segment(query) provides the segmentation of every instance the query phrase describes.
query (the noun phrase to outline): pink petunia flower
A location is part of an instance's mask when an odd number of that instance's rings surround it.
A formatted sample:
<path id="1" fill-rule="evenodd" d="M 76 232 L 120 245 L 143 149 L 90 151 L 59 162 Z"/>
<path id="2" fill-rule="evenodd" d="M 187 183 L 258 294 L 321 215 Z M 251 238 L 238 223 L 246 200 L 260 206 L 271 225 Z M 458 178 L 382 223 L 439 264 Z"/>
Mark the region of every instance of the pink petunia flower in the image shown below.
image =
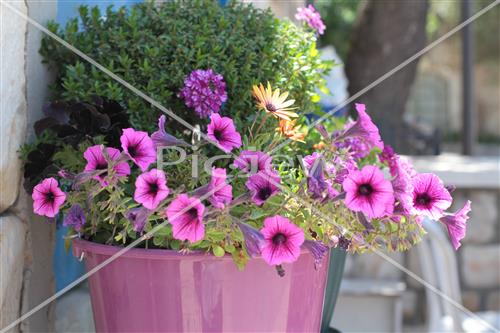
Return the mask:
<path id="1" fill-rule="evenodd" d="M 383 149 L 384 145 L 381 139 L 378 128 L 372 121 L 370 117 L 366 112 L 366 108 L 364 104 L 360 104 L 356 103 L 355 107 L 358 113 L 358 118 L 355 122 L 347 124 L 345 131 L 335 138 L 338 140 L 343 140 L 355 137 L 361 139 L 366 145 L 366 149 L 370 149 L 376 147 Z"/>
<path id="2" fill-rule="evenodd" d="M 398 210 L 405 215 L 411 214 L 413 207 L 413 178 L 416 174 L 416 173 L 411 164 L 407 159 L 395 154 L 390 164 L 390 174 L 394 177 L 391 182 L 393 187 L 395 199 L 398 201 Z"/>
<path id="3" fill-rule="evenodd" d="M 210 117 L 211 121 L 207 129 L 207 134 L 210 139 L 221 149 L 227 153 L 231 152 L 235 148 L 241 147 L 242 143 L 240 134 L 237 132 L 232 119 L 227 117 L 221 117 L 218 113 L 213 113 Z"/>
<path id="4" fill-rule="evenodd" d="M 119 160 L 121 154 L 119 150 L 114 148 L 106 147 L 99 145 L 95 145 L 86 149 L 83 155 L 87 162 L 87 163 L 84 169 L 85 172 L 102 171 L 104 172 L 92 177 L 100 182 L 102 186 L 107 186 L 108 182 L 104 179 L 108 176 L 108 161 L 114 162 Z M 113 169 L 117 177 L 122 177 L 126 176 L 130 174 L 130 167 L 127 162 L 119 162 L 113 164 Z M 107 154 L 108 160 L 106 159 L 103 149 L 105 149 L 105 153 Z"/>
<path id="5" fill-rule="evenodd" d="M 34 212 L 38 215 L 44 216 L 52 218 L 58 214 L 60 208 L 65 201 L 67 195 L 58 187 L 58 183 L 56 179 L 51 177 L 45 179 L 40 183 L 34 187 L 32 195 L 33 202 L 33 208 Z"/>
<path id="6" fill-rule="evenodd" d="M 238 157 L 234 160 L 234 166 L 245 172 L 249 173 L 254 174 L 260 171 L 269 171 L 273 170 L 272 163 L 272 158 L 267 154 L 261 151 L 255 151 L 243 150 Z"/>
<path id="7" fill-rule="evenodd" d="M 166 210 L 166 214 L 172 226 L 173 233 L 173 237 L 180 240 L 187 240 L 193 243 L 203 239 L 205 231 L 204 232 L 203 216 L 205 207 L 197 197 L 189 197 L 185 194 L 181 194 L 170 203 Z"/>
<path id="8" fill-rule="evenodd" d="M 165 127 L 166 117 L 165 115 L 161 115 L 158 121 L 158 131 L 154 132 L 151 136 L 154 146 L 157 149 L 161 147 L 178 146 L 183 146 L 188 145 L 183 141 L 178 139 L 174 136 L 166 132 Z"/>
<path id="9" fill-rule="evenodd" d="M 226 170 L 222 168 L 217 168 L 213 167 L 212 170 L 212 177 L 210 182 L 207 188 L 207 192 L 212 193 L 208 198 L 208 200 L 214 207 L 222 209 L 227 204 L 232 201 L 232 186 L 227 183 L 227 177 Z"/>
<path id="10" fill-rule="evenodd" d="M 422 174 L 417 174 L 413 179 L 413 204 L 415 212 L 434 219 L 438 219 L 443 216 L 443 212 L 451 206 L 452 198 L 450 194 L 439 177 L 434 174 L 428 173 L 424 173 Z"/>
<path id="11" fill-rule="evenodd" d="M 366 213 L 369 218 L 381 217 L 392 212 L 394 204 L 394 195 L 392 186 L 390 181 L 386 180 L 381 170 L 374 166 L 367 165 L 360 170 L 352 170 L 344 180 L 342 184 L 343 188 L 346 193 L 345 205 L 353 211 Z"/>
<path id="12" fill-rule="evenodd" d="M 122 149 L 143 172 L 147 170 L 151 163 L 156 162 L 156 152 L 154 148 L 153 142 L 146 132 L 140 131 L 136 131 L 132 128 L 128 128 L 123 130 L 123 134 L 120 138 Z"/>
<path id="13" fill-rule="evenodd" d="M 136 207 L 129 210 L 126 214 L 126 218 L 132 223 L 134 231 L 139 232 L 137 233 L 142 233 L 146 224 L 148 219 L 152 212 L 148 209 L 140 206 L 141 207 Z"/>
<path id="14" fill-rule="evenodd" d="M 457 250 L 461 245 L 460 241 L 465 237 L 466 231 L 466 223 L 469 218 L 468 214 L 471 210 L 471 201 L 468 200 L 462 208 L 453 214 L 447 214 L 439 220 L 446 225 L 450 240 L 455 250 Z"/>
<path id="15" fill-rule="evenodd" d="M 251 193 L 252 200 L 256 205 L 260 206 L 264 204 L 269 198 L 277 194 L 280 190 L 278 186 L 276 186 L 280 184 L 280 179 L 279 175 L 275 172 L 263 172 L 261 171 L 249 177 L 249 178 L 245 184 Z"/>
<path id="16" fill-rule="evenodd" d="M 261 251 L 263 259 L 270 265 L 279 265 L 283 263 L 290 263 L 296 261 L 300 254 L 300 248 L 304 241 L 304 233 L 302 229 L 289 221 L 291 220 L 279 215 L 268 217 L 264 220 L 264 226 L 260 231 L 264 237 L 265 241 L 264 245 Z"/>
<path id="17" fill-rule="evenodd" d="M 148 172 L 146 172 L 138 176 L 135 183 L 135 187 L 134 200 L 137 202 L 142 204 L 145 208 L 153 210 L 157 208 L 160 203 L 167 197 L 169 193 L 169 189 L 167 186 L 165 173 L 161 170 L 153 169 Z"/>
<path id="18" fill-rule="evenodd" d="M 320 13 L 316 11 L 313 5 L 309 4 L 306 8 L 298 8 L 295 18 L 300 21 L 304 21 L 313 29 L 317 30 L 318 34 L 322 35 L 325 31 L 326 27 L 323 21 L 322 21 Z"/>

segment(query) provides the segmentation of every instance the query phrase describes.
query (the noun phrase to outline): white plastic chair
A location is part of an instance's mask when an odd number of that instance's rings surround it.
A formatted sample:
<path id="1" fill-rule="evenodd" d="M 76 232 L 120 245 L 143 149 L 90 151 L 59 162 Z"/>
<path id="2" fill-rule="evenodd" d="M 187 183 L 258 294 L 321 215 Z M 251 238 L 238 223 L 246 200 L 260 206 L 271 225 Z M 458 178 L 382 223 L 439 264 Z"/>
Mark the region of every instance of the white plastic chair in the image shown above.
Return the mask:
<path id="1" fill-rule="evenodd" d="M 422 278 L 435 287 L 454 301 L 461 304 L 461 295 L 458 277 L 458 269 L 455 254 L 453 249 L 439 222 L 426 219 L 423 223 L 424 228 L 428 233 L 422 242 L 417 246 L 422 274 Z M 474 317 L 469 316 L 445 299 L 426 287 L 427 319 L 428 332 L 497 332 L 482 323 L 484 322 Z M 491 312 L 474 313 L 492 326 L 500 330 L 500 313 Z"/>

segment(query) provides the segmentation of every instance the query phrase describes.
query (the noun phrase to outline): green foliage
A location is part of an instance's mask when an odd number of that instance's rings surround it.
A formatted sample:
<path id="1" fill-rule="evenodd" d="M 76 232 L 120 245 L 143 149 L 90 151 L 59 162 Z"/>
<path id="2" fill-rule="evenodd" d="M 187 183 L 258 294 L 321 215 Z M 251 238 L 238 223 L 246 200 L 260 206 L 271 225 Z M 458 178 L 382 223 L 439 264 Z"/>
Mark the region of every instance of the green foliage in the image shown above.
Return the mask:
<path id="1" fill-rule="evenodd" d="M 223 75 L 227 84 L 228 100 L 223 107 L 222 113 L 236 119 L 238 128 L 244 128 L 253 120 L 255 109 L 251 89 L 252 84 L 269 81 L 276 87 L 285 88 L 295 100 L 302 113 L 318 111 L 316 88 L 324 88 L 322 74 L 326 74 L 331 64 L 320 61 L 315 45 L 316 39 L 314 33 L 295 26 L 289 20 L 277 20 L 269 10 L 256 9 L 252 5 L 233 2 L 223 7 L 215 0 L 198 0 L 194 1 L 170 1 L 158 4 L 148 2 L 135 5 L 129 11 L 123 8 L 114 11 L 110 6 L 104 15 L 97 8 L 79 7 L 80 19 L 71 19 L 63 29 L 53 22 L 48 24 L 48 28 L 104 66 L 176 113 L 190 123 L 198 119 L 193 111 L 187 108 L 177 94 L 183 85 L 184 79 L 193 70 L 210 68 Z M 156 127 L 159 111 L 91 65 L 87 63 L 53 40 L 47 37 L 42 40 L 41 55 L 59 74 L 56 82 L 52 87 L 55 97 L 70 100 L 86 101 L 93 95 L 99 95 L 126 103 L 132 124 L 135 128 L 151 131 Z M 179 134 L 183 127 L 172 121 L 166 125 Z"/>

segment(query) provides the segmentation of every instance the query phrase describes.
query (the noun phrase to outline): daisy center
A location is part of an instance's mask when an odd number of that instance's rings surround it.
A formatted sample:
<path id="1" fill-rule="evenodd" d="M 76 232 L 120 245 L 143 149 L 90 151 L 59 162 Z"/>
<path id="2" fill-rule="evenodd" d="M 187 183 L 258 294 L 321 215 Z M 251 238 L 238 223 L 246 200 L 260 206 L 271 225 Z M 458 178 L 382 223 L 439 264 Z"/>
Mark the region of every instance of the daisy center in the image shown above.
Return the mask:
<path id="1" fill-rule="evenodd" d="M 359 186 L 358 191 L 360 195 L 368 196 L 369 195 L 373 193 L 373 187 L 369 184 L 363 184 Z"/>
<path id="2" fill-rule="evenodd" d="M 418 194 L 415 200 L 417 204 L 425 206 L 430 204 L 432 200 L 432 198 L 426 193 L 420 193 L 422 194 Z"/>
<path id="3" fill-rule="evenodd" d="M 268 187 L 263 187 L 265 188 L 261 188 L 258 193 L 259 197 L 261 200 L 265 200 L 269 198 L 272 192 L 270 188 Z"/>
<path id="4" fill-rule="evenodd" d="M 277 234 L 273 236 L 272 241 L 274 245 L 281 245 L 286 242 L 287 238 L 283 233 L 277 233 Z"/>
<path id="5" fill-rule="evenodd" d="M 266 105 L 266 109 L 270 112 L 274 112 L 278 109 L 271 103 L 267 103 Z"/>

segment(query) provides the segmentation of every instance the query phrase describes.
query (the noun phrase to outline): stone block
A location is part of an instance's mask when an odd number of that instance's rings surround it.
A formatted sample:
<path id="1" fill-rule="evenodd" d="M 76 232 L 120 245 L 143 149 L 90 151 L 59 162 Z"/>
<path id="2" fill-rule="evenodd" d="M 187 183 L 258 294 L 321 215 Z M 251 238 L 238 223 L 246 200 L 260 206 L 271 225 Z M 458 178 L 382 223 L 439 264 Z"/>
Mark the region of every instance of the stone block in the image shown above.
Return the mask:
<path id="1" fill-rule="evenodd" d="M 407 290 L 403 293 L 402 297 L 403 309 L 403 317 L 405 321 L 410 321 L 414 319 L 415 318 L 418 306 L 418 295 L 416 291 L 411 290 Z"/>
<path id="2" fill-rule="evenodd" d="M 497 288 L 500 284 L 500 244 L 493 244 L 491 245 L 466 245 L 462 251 L 462 261 L 461 268 L 463 280 L 468 287 L 477 288 Z"/>
<path id="3" fill-rule="evenodd" d="M 0 43 L 4 57 L 0 63 L 0 103 L 0 213 L 4 212 L 15 202 L 19 189 L 19 182 L 21 175 L 22 166 L 17 152 L 24 140 L 26 135 L 27 112 L 26 107 L 26 92 L 25 55 L 27 22 L 5 6 L 1 6 L 1 16 Z M 27 9 L 24 1 L 8 2 L 18 10 L 26 14 Z"/>
<path id="4" fill-rule="evenodd" d="M 473 312 L 477 312 L 480 310 L 481 302 L 481 298 L 479 293 L 475 291 L 469 290 L 470 291 L 466 291 L 462 292 L 462 304 L 469 310 Z"/>
<path id="5" fill-rule="evenodd" d="M 496 290 L 488 293 L 486 299 L 486 310 L 499 312 L 500 310 L 500 291 Z"/>
<path id="6" fill-rule="evenodd" d="M 464 244 L 477 244 L 486 243 L 494 240 L 500 223 L 499 219 L 498 204 L 498 191 L 490 190 L 473 190 L 469 191 L 457 191 L 453 193 L 454 201 L 452 208 L 453 212 L 463 207 L 464 203 L 468 199 L 472 201 L 472 210 L 470 214 L 470 219 L 467 224 L 467 233 L 465 238 L 463 241 Z"/>
<path id="7" fill-rule="evenodd" d="M 17 319 L 20 315 L 21 293 L 23 281 L 24 253 L 27 225 L 13 214 L 0 216 L 0 265 L 1 269 L 0 290 L 0 328 L 7 326 Z M 10 330 L 17 333 L 18 328 Z"/>

